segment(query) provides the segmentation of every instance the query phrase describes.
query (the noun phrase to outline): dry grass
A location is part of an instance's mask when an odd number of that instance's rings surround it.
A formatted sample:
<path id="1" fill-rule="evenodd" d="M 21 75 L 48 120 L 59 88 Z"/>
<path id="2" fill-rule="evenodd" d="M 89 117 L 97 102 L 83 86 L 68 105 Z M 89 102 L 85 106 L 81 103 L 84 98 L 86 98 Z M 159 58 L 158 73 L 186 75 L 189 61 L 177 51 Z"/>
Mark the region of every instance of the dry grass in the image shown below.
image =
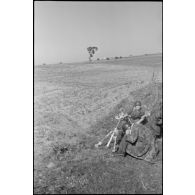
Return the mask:
<path id="1" fill-rule="evenodd" d="M 162 189 L 161 173 L 162 169 L 161 162 L 152 166 L 144 162 L 128 158 L 123 159 L 114 157 L 111 155 L 110 151 L 103 148 L 95 149 L 94 144 L 108 131 L 115 126 L 116 122 L 113 118 L 121 106 L 127 109 L 134 99 L 141 99 L 148 107 L 152 108 L 154 101 L 162 97 L 162 88 L 149 85 L 154 71 L 159 79 L 161 79 L 161 65 L 160 67 L 161 57 L 146 56 L 145 58 L 146 64 L 144 67 L 144 58 L 131 60 L 125 59 L 107 64 L 98 63 L 92 64 L 48 65 L 35 68 L 35 98 L 34 141 L 35 152 L 34 159 L 34 192 L 38 194 L 45 193 L 61 194 L 72 193 L 129 193 L 133 194 L 138 193 L 161 193 Z M 161 86 L 159 83 L 154 86 Z"/>

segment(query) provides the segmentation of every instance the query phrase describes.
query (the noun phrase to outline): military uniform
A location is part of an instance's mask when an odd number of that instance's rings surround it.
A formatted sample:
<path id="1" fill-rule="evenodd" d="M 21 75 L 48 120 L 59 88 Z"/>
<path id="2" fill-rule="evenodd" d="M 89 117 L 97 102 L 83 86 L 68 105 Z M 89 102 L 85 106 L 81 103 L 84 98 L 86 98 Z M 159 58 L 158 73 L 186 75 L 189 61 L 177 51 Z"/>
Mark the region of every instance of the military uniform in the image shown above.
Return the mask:
<path id="1" fill-rule="evenodd" d="M 151 148 L 152 148 L 148 154 L 147 159 L 147 160 L 151 160 L 155 158 L 159 151 L 159 147 L 157 142 L 157 138 L 161 138 L 162 137 L 163 127 L 163 122 L 162 107 L 162 103 L 157 103 L 154 107 L 154 109 L 151 114 L 148 124 L 145 125 L 150 129 L 150 130 L 152 134 L 153 138 L 151 144 Z"/>
<path id="2" fill-rule="evenodd" d="M 159 104 L 155 105 L 154 110 L 153 110 L 149 119 L 148 124 L 145 125 L 149 128 L 150 128 L 152 132 L 154 137 L 161 137 L 162 135 L 163 126 L 163 122 L 162 117 L 163 119 L 162 112 L 162 105 L 158 103 Z"/>
<path id="3" fill-rule="evenodd" d="M 145 110 L 144 112 L 143 108 L 142 108 L 138 110 L 134 109 L 132 111 L 128 112 L 128 115 L 131 116 L 132 122 L 134 123 L 141 119 L 141 117 L 145 114 Z"/>
<path id="4" fill-rule="evenodd" d="M 145 159 L 148 155 L 151 149 L 151 145 L 153 138 L 153 136 L 151 132 L 145 125 L 139 124 L 135 124 L 132 129 L 132 130 L 131 134 L 126 136 L 126 140 L 127 146 L 125 149 L 125 152 L 130 155 L 136 158 L 143 159 Z"/>
<path id="5" fill-rule="evenodd" d="M 140 106 L 140 109 L 135 109 L 136 104 L 139 104 L 137 105 L 141 106 L 141 102 L 136 102 L 133 108 L 128 112 L 128 116 L 123 119 L 125 120 L 122 120 L 121 125 L 122 128 L 119 128 L 116 140 L 116 149 L 119 149 L 118 153 L 125 153 L 126 148 L 128 143 L 126 142 L 127 136 L 128 135 L 125 135 L 126 130 L 131 128 L 132 123 L 134 123 L 140 120 L 141 118 L 145 113 L 145 111 Z M 136 139 L 136 132 L 132 132 L 132 136 L 130 136 L 132 140 L 132 144 Z"/>

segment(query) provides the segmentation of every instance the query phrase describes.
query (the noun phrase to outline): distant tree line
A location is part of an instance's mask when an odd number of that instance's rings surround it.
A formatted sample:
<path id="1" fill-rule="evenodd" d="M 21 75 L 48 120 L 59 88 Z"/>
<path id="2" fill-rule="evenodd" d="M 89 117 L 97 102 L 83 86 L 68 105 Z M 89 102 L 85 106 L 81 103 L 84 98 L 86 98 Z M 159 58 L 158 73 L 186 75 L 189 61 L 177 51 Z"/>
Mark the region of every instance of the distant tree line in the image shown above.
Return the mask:
<path id="1" fill-rule="evenodd" d="M 103 59 L 97 58 L 97 61 L 101 60 L 105 60 L 118 59 L 122 59 L 124 57 L 120 56 L 119 57 L 117 56 L 114 57 L 110 58 L 112 57 L 101 58 Z"/>

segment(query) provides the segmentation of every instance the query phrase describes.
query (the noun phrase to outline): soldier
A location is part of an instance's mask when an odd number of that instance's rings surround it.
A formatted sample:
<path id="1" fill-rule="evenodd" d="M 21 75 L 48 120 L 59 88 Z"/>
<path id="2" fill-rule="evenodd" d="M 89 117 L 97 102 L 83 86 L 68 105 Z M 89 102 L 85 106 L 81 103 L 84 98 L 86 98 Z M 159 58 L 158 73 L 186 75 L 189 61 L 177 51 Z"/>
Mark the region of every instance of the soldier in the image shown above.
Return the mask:
<path id="1" fill-rule="evenodd" d="M 126 150 L 127 146 L 129 143 L 133 144 L 137 141 L 138 137 L 138 129 L 132 128 L 127 123 L 126 125 L 125 123 L 124 128 L 126 131 L 124 136 L 123 136 L 121 141 L 120 144 L 118 151 L 116 153 L 117 155 L 124 156 L 125 158 L 126 154 Z M 128 139 L 128 143 L 127 141 Z"/>
<path id="2" fill-rule="evenodd" d="M 116 154 L 121 154 L 121 155 L 125 154 L 126 146 L 129 143 L 126 143 L 126 136 L 125 136 L 127 129 L 129 134 L 132 124 L 137 122 L 142 123 L 143 123 L 145 119 L 144 114 L 145 116 L 145 112 L 142 107 L 140 101 L 136 101 L 134 104 L 134 107 L 128 112 L 128 116 L 125 117 L 122 121 L 122 129 L 119 129 L 118 132 L 116 140 L 116 150 L 114 152 L 116 153 L 118 149 L 119 149 L 118 153 Z M 123 142 L 120 144 L 121 140 Z M 121 147 L 119 148 L 119 143 Z"/>
<path id="3" fill-rule="evenodd" d="M 142 106 L 140 101 L 136 101 L 132 110 L 129 111 L 128 114 L 130 116 L 134 123 L 139 120 L 141 119 L 141 118 L 145 113 L 145 112 Z"/>
<path id="4" fill-rule="evenodd" d="M 158 155 L 159 151 L 159 147 L 158 144 L 157 139 L 162 137 L 163 125 L 162 107 L 162 102 L 160 102 L 155 105 L 148 122 L 149 123 L 145 125 L 151 130 L 151 131 L 154 138 L 151 144 L 152 148 L 147 157 L 146 156 L 147 160 L 151 160 Z"/>
<path id="5" fill-rule="evenodd" d="M 151 127 L 155 132 L 155 136 L 160 138 L 162 135 L 163 124 L 162 119 L 163 121 L 162 116 L 162 102 L 158 103 L 157 104 L 155 110 L 154 108 L 154 113 L 153 115 L 152 113 L 153 117 L 151 117 L 151 119 L 153 123 L 151 123 Z"/>

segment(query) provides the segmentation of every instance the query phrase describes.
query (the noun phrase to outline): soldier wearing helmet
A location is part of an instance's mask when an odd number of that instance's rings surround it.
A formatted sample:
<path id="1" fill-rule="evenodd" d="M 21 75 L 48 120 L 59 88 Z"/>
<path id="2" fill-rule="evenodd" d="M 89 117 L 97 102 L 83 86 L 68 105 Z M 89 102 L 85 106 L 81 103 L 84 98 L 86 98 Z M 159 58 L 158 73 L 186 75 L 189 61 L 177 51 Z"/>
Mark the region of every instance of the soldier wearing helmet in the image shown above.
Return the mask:
<path id="1" fill-rule="evenodd" d="M 128 113 L 128 114 L 131 119 L 133 123 L 134 121 L 134 123 L 141 119 L 141 117 L 145 115 L 145 112 L 143 108 L 142 109 L 141 101 L 136 101 L 134 104 L 133 110 L 132 108 Z"/>
<path id="2" fill-rule="evenodd" d="M 125 141 L 122 142 L 122 143 L 120 142 L 124 139 L 125 140 L 126 138 L 125 134 L 126 134 L 127 130 L 129 132 L 131 132 L 131 127 L 132 123 L 137 123 L 135 122 L 140 121 L 145 114 L 145 111 L 143 109 L 140 101 L 135 101 L 133 108 L 129 111 L 127 116 L 124 119 L 122 125 L 122 130 L 119 130 L 118 133 L 116 141 L 116 153 L 119 148 L 119 152 L 118 153 L 123 155 L 125 154 L 126 146 Z M 144 117 L 142 122 L 144 122 L 145 118 Z M 120 143 L 122 144 L 121 145 L 121 147 L 119 147 Z"/>

